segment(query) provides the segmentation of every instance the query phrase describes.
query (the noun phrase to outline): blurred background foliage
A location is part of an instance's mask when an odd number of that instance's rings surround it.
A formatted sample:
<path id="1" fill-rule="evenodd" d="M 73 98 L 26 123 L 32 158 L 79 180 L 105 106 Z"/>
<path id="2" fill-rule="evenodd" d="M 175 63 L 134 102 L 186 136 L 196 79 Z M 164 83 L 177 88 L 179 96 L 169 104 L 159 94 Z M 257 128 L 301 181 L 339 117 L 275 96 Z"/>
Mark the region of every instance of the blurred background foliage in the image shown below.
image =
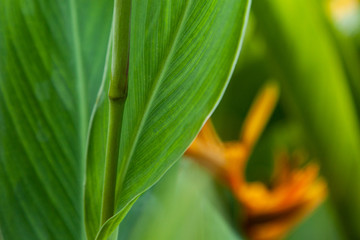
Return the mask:
<path id="1" fill-rule="evenodd" d="M 253 0 L 251 13 L 241 54 L 232 79 L 222 100 L 212 117 L 215 126 L 222 140 L 233 140 L 238 138 L 239 131 L 251 104 L 259 90 L 268 80 L 279 81 L 281 92 L 280 99 L 270 121 L 250 157 L 246 170 L 247 181 L 261 181 L 270 186 L 274 165 L 274 155 L 284 150 L 291 152 L 302 151 L 308 159 L 316 159 L 320 165 L 321 173 L 327 180 L 329 187 L 329 196 L 326 201 L 294 228 L 289 230 L 287 239 L 359 239 L 360 235 L 360 52 L 360 3 L 356 0 Z M 183 158 L 167 175 L 164 179 L 138 201 L 120 227 L 119 239 L 234 239 L 247 238 L 238 226 L 241 218 L 241 210 L 228 190 L 195 164 Z M 140 231 L 141 226 L 146 228 Z"/>

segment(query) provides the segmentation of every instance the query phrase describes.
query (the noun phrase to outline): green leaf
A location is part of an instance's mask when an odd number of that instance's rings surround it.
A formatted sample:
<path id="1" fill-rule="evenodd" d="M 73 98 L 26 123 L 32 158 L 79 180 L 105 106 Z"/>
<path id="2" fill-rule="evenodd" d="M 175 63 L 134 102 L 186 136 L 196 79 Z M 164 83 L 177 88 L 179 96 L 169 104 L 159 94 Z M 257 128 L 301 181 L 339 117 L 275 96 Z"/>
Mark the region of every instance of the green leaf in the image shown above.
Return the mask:
<path id="1" fill-rule="evenodd" d="M 4 239 L 81 239 L 85 234 L 83 226 L 83 196 L 84 162 L 86 143 L 86 134 L 90 113 L 100 84 L 104 66 L 106 49 L 110 29 L 113 4 L 111 0 L 100 1 L 92 0 L 1 0 L 0 5 L 0 227 Z"/>
<path id="2" fill-rule="evenodd" d="M 337 207 L 337 213 L 341 220 L 342 226 L 346 231 L 349 239 L 360 239 L 360 191 L 360 127 L 355 105 L 341 61 L 326 23 L 322 17 L 321 9 L 318 2 L 313 0 L 303 1 L 271 0 L 254 5 L 254 9 L 263 33 L 268 44 L 278 77 L 282 79 L 284 92 L 288 103 L 293 103 L 293 113 L 302 123 L 308 137 L 308 144 L 312 146 L 320 160 L 322 169 L 329 185 L 330 194 Z"/>
<path id="3" fill-rule="evenodd" d="M 295 240 L 312 239 L 316 238 L 318 240 L 332 240 L 347 239 L 342 234 L 337 227 L 337 223 L 333 213 L 333 207 L 328 200 L 326 201 L 318 207 L 309 217 L 298 226 L 294 228 L 288 236 L 287 240 Z"/>
<path id="4" fill-rule="evenodd" d="M 126 101 L 119 157 L 115 204 L 116 214 L 100 227 L 101 206 L 103 182 L 105 148 L 108 117 L 108 100 L 106 96 L 109 83 L 109 73 L 106 73 L 103 87 L 94 110 L 89 142 L 86 176 L 85 199 L 85 221 L 88 238 L 106 239 L 116 227 L 135 199 L 155 183 L 174 163 L 182 155 L 220 99 L 231 74 L 238 55 L 250 4 L 248 0 L 231 0 L 227 1 L 205 0 L 169 1 L 147 0 L 133 0 L 131 17 L 130 55 L 128 97 Z"/>
<path id="5" fill-rule="evenodd" d="M 339 60 L 341 60 L 342 66 L 346 75 L 346 78 L 348 82 L 351 93 L 352 91 L 352 95 L 357 111 L 359 117 L 360 115 L 360 68 L 358 67 L 360 63 L 360 57 L 359 53 L 356 48 L 356 43 L 353 39 L 348 36 L 344 34 L 336 28 L 335 23 L 331 21 L 331 17 L 323 12 L 323 20 L 326 24 L 333 40 L 335 49 L 336 48 Z"/>
<path id="6" fill-rule="evenodd" d="M 235 240 L 240 238 L 236 232 L 232 229 L 224 216 L 222 202 L 218 198 L 218 191 L 216 191 L 212 177 L 189 159 L 181 159 L 161 180 L 158 184 L 141 197 L 134 205 L 134 213 L 132 209 L 126 218 L 120 225 L 119 234 L 122 231 L 130 231 L 125 238 L 121 236 L 117 239 L 142 240 L 166 240 L 170 239 L 177 240 L 209 240 L 230 239 Z M 133 222 L 129 221 L 128 216 L 134 218 Z"/>

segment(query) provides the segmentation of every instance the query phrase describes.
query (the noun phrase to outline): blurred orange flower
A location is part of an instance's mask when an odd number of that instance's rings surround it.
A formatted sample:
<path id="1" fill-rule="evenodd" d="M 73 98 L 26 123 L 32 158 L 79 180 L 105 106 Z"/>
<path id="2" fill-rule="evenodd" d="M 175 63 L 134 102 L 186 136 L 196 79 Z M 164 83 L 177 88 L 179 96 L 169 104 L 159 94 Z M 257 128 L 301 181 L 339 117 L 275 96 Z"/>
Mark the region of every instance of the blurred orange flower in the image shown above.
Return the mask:
<path id="1" fill-rule="evenodd" d="M 274 174 L 274 182 L 271 188 L 260 182 L 247 183 L 245 177 L 245 172 L 246 164 L 253 147 L 264 128 L 276 104 L 278 97 L 278 86 L 274 83 L 270 83 L 264 87 L 253 104 L 245 121 L 241 132 L 239 141 L 223 143 L 217 135 L 210 119 L 204 126 L 192 144 L 188 149 L 185 154 L 207 168 L 225 183 L 230 188 L 238 202 L 243 206 L 245 215 L 244 224 L 245 231 L 250 239 L 258 240 L 277 239 L 284 237 L 286 233 L 304 217 L 324 200 L 327 194 L 327 190 L 325 181 L 318 177 L 318 165 L 313 162 L 302 168 L 291 168 L 288 154 L 284 153 L 277 157 L 277 168 Z"/>

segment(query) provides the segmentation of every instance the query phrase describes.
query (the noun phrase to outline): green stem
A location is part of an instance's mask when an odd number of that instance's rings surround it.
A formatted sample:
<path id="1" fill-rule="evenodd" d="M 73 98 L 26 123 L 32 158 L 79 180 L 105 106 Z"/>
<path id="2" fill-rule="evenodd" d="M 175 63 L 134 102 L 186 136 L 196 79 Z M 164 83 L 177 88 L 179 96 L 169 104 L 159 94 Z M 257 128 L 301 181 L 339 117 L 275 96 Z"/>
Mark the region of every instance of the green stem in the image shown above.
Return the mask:
<path id="1" fill-rule="evenodd" d="M 113 215 L 114 211 L 115 192 L 117 172 L 117 166 L 118 160 L 121 131 L 122 120 L 125 101 L 110 101 L 109 112 L 109 120 L 108 135 L 106 155 L 105 172 L 104 186 L 103 193 L 102 216 L 102 225 L 109 218 Z"/>
<path id="2" fill-rule="evenodd" d="M 117 173 L 117 168 L 119 156 L 119 151 L 121 134 L 124 108 L 127 95 L 128 75 L 129 56 L 130 46 L 130 26 L 131 0 L 115 0 L 113 24 L 113 39 L 112 62 L 112 71 L 108 97 L 109 95 L 109 117 L 108 134 L 106 150 L 105 165 L 104 185 L 103 189 L 102 208 L 101 224 L 104 224 L 109 218 L 113 216 L 115 208 L 115 196 Z"/>
<path id="3" fill-rule="evenodd" d="M 113 25 L 114 29 L 113 40 L 112 65 L 112 78 L 110 84 L 109 94 L 109 98 L 126 98 L 127 91 L 128 75 L 128 71 L 130 44 L 130 28 L 131 6 L 131 0 L 115 0 L 114 13 L 114 20 Z"/>

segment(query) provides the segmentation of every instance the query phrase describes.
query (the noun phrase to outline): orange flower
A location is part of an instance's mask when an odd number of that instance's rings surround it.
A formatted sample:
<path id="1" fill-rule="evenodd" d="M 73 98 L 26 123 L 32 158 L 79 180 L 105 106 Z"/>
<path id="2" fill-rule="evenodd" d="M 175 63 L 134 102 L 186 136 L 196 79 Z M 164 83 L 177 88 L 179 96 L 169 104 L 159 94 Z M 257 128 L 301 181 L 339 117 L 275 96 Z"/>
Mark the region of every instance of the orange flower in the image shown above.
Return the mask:
<path id="1" fill-rule="evenodd" d="M 276 84 L 272 83 L 265 86 L 256 99 L 245 121 L 241 132 L 239 141 L 223 143 L 217 135 L 213 126 L 210 120 L 207 122 L 185 154 L 207 168 L 219 178 L 227 184 L 240 204 L 243 206 L 245 215 L 244 224 L 245 231 L 251 239 L 278 239 L 282 237 L 297 223 L 323 201 L 326 195 L 326 184 L 322 179 L 318 178 L 318 166 L 314 163 L 309 164 L 302 169 L 296 168 L 291 168 L 288 154 L 283 154 L 278 157 L 278 168 L 274 175 L 274 181 L 271 189 L 260 182 L 254 182 L 250 183 L 246 182 L 245 175 L 246 162 L 250 155 L 253 147 L 264 128 L 276 104 L 278 97 L 278 88 Z"/>

